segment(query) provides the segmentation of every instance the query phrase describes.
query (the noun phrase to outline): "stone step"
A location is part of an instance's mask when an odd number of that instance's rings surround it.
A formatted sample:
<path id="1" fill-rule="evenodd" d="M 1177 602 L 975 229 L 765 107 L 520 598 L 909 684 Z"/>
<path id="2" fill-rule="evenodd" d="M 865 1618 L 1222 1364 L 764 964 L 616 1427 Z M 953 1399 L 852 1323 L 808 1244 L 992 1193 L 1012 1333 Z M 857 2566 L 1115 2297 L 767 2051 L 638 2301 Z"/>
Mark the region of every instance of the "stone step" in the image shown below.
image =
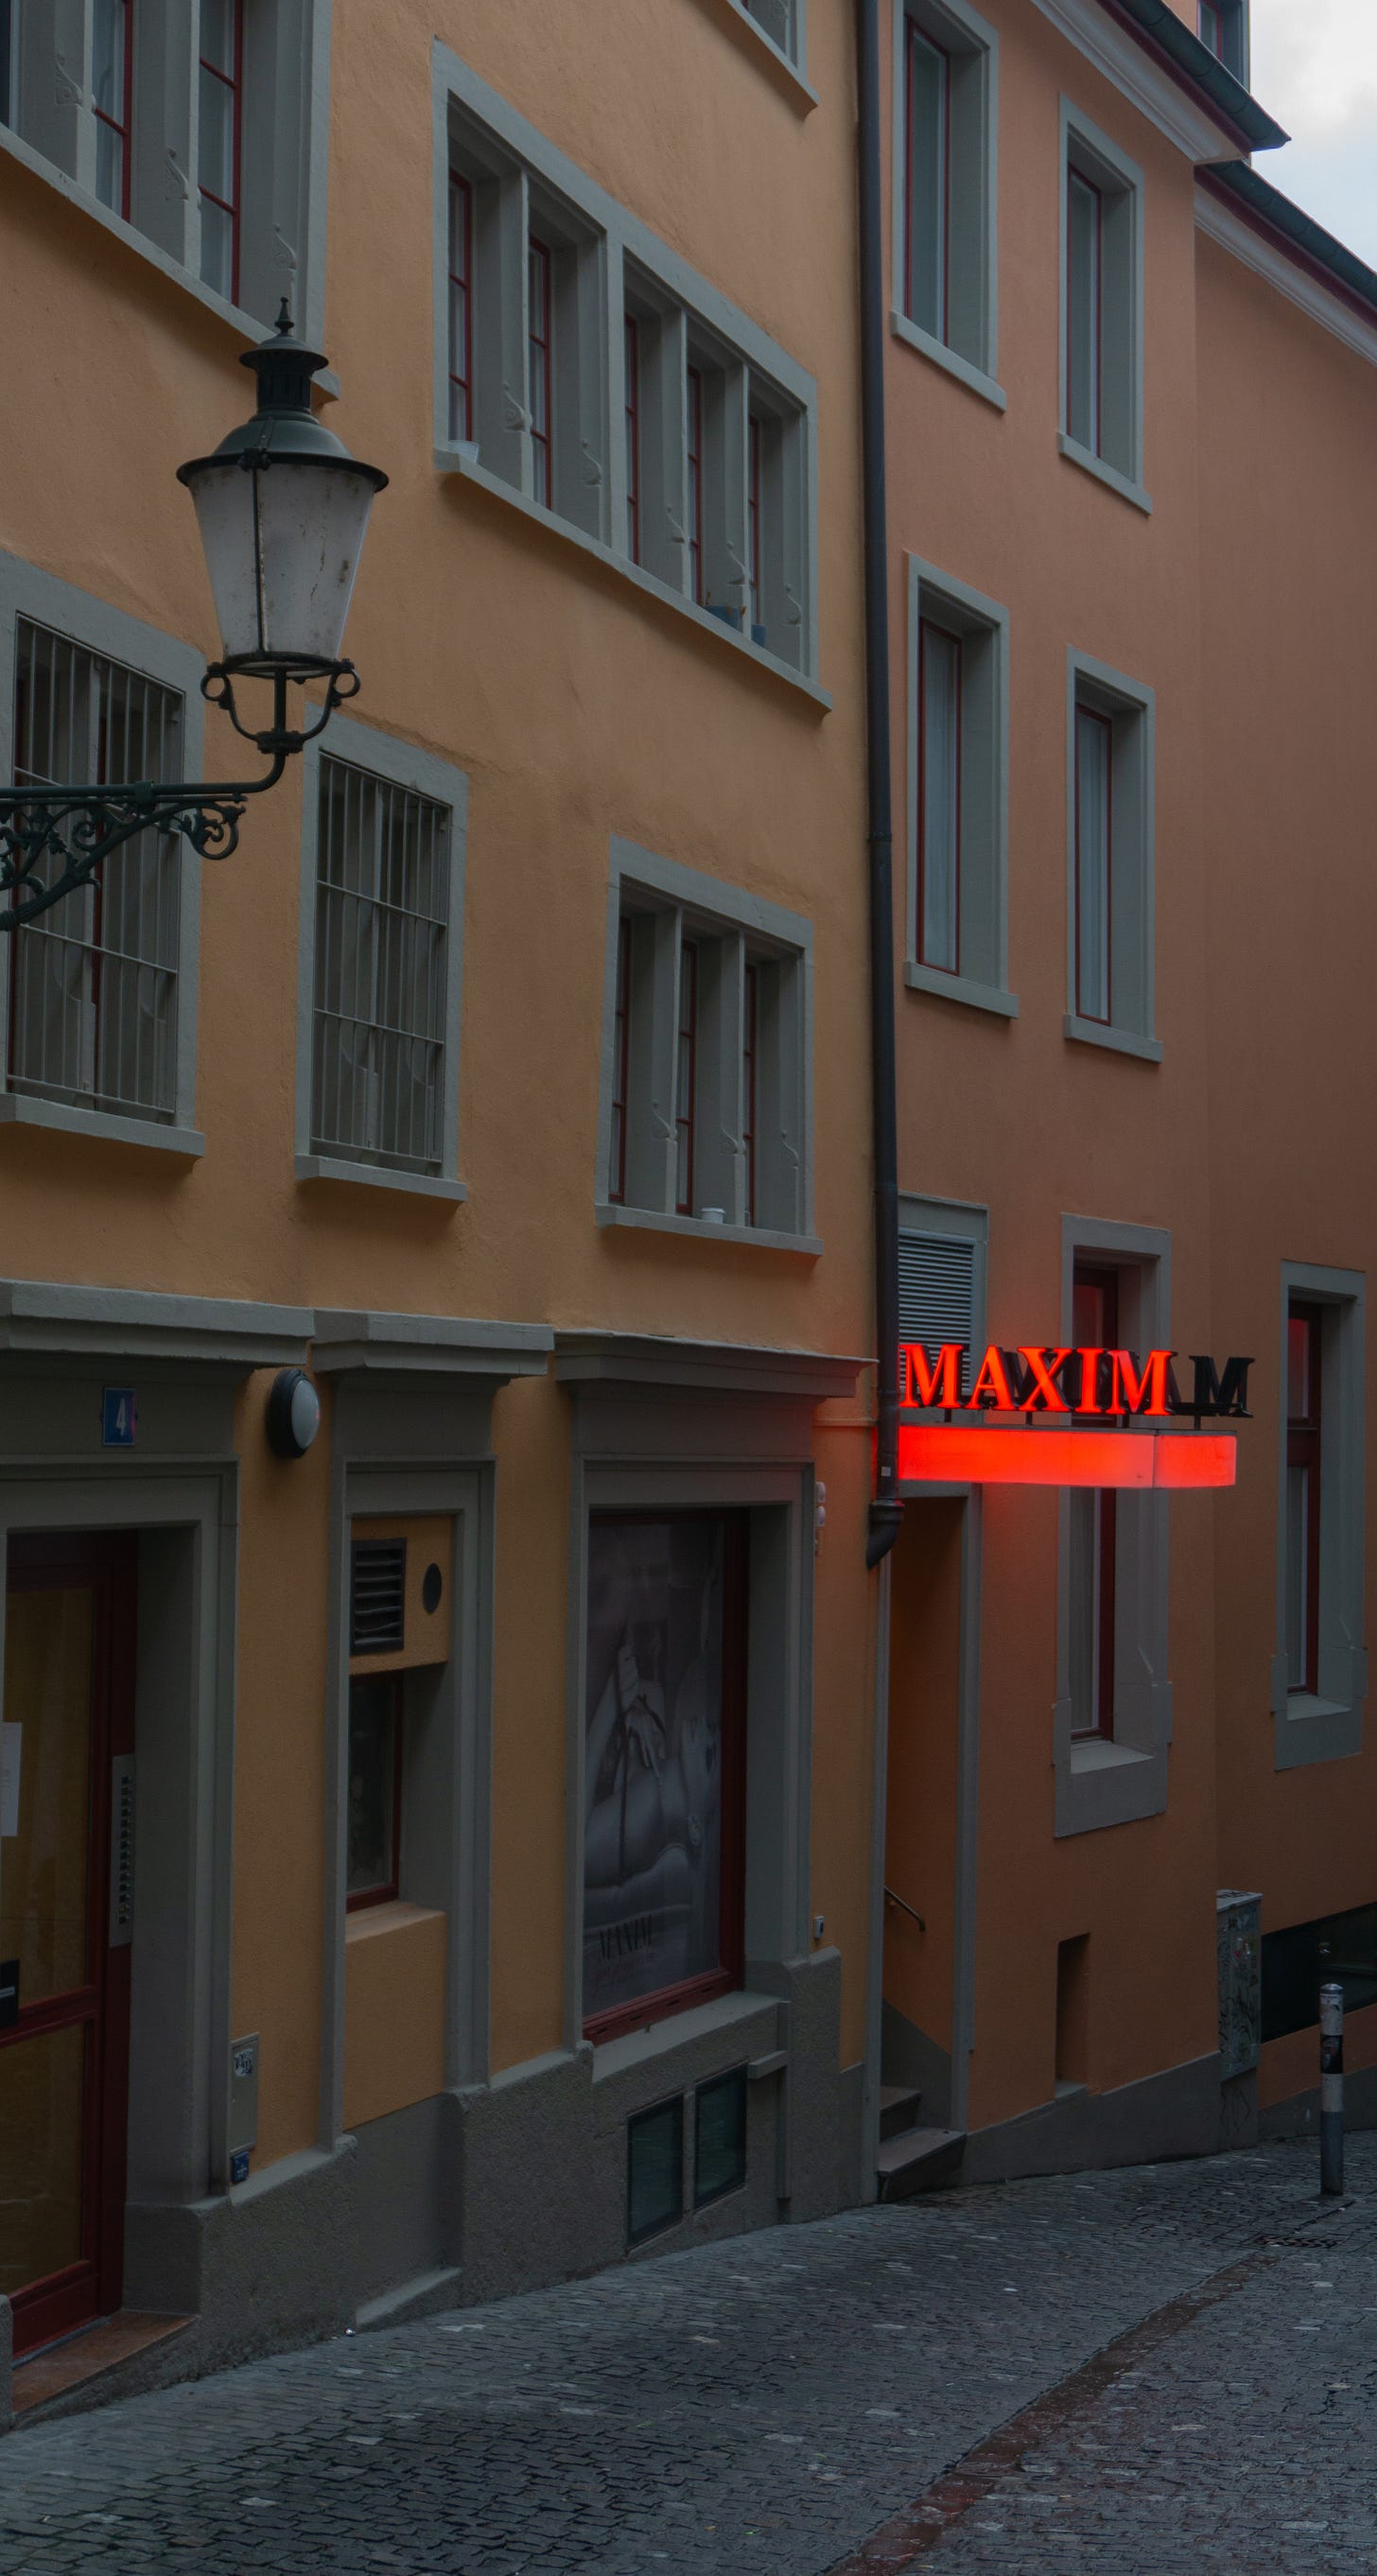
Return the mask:
<path id="1" fill-rule="evenodd" d="M 879 2135 L 882 2142 L 916 2125 L 922 2097 L 920 2090 L 901 2086 L 881 2084 Z"/>
<path id="2" fill-rule="evenodd" d="M 932 2127 L 913 2127 L 885 2140 L 879 2148 L 877 2162 L 880 2201 L 896 2202 L 934 2188 L 956 2177 L 965 2143 L 965 2134 Z"/>

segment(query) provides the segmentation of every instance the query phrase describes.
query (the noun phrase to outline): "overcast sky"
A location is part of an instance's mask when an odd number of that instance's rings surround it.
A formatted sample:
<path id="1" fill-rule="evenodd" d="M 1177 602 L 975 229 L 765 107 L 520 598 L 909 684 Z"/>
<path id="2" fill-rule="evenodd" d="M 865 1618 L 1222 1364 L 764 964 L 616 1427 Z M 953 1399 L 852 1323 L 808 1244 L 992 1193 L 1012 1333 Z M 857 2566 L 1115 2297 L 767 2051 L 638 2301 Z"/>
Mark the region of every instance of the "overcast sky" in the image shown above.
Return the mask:
<path id="1" fill-rule="evenodd" d="M 1377 0 L 1251 0 L 1251 89 L 1293 138 L 1286 147 L 1256 154 L 1258 170 L 1377 270 Z"/>

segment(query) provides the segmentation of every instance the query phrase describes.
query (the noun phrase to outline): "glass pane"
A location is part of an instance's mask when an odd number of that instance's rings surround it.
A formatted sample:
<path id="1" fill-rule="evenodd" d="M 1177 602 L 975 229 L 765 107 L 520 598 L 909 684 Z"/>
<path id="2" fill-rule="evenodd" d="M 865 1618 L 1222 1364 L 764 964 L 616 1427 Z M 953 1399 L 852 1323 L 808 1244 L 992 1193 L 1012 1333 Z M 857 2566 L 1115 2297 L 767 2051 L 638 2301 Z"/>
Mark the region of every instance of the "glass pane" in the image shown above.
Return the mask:
<path id="1" fill-rule="evenodd" d="M 1110 1015 L 1111 728 L 1107 720 L 1081 709 L 1076 719 L 1077 823 L 1077 1011 L 1084 1017 L 1108 1022 Z"/>
<path id="2" fill-rule="evenodd" d="M 238 0 L 200 0 L 200 53 L 205 62 L 212 64 L 229 78 L 233 78 L 235 30 Z"/>
<path id="3" fill-rule="evenodd" d="M 233 218 L 229 212 L 203 196 L 201 203 L 201 280 L 227 300 L 232 300 L 233 278 Z"/>
<path id="4" fill-rule="evenodd" d="M 349 1702 L 349 1770 L 347 1848 L 347 1894 L 353 1896 L 394 1886 L 397 1681 L 394 1676 L 351 1678 Z"/>
<path id="5" fill-rule="evenodd" d="M 721 1934 L 724 1524 L 715 1518 L 593 1524 L 590 1528 L 586 1696 L 584 2010 L 590 2018 L 709 1972 L 721 1965 Z"/>
<path id="6" fill-rule="evenodd" d="M 955 972 L 958 967 L 961 655 L 960 639 L 924 623 L 921 642 L 922 732 L 922 957 L 926 963 Z"/>
<path id="7" fill-rule="evenodd" d="M 1097 191 L 1072 170 L 1067 183 L 1068 267 L 1067 302 L 1067 426 L 1069 434 L 1094 453 L 1099 450 L 1100 301 L 1100 199 Z"/>
<path id="8" fill-rule="evenodd" d="M 911 320 L 940 340 L 945 340 L 948 196 L 948 58 L 913 26 L 909 28 L 908 169 L 908 308 Z"/>
<path id="9" fill-rule="evenodd" d="M 199 86 L 199 186 L 227 206 L 233 203 L 234 92 L 228 84 L 202 65 Z M 203 223 L 208 210 L 203 207 Z"/>
<path id="10" fill-rule="evenodd" d="M 1308 1594 L 1310 1470 L 1306 1465 L 1290 1465 L 1287 1472 L 1286 1572 L 1285 1595 L 1288 1689 L 1299 1690 L 1306 1688 L 1309 1661 Z"/>
<path id="11" fill-rule="evenodd" d="M 20 1959 L 19 2006 L 85 1987 L 88 1977 L 87 1917 L 90 1814 L 90 1720 L 93 1647 L 93 1595 L 84 1588 L 10 1589 L 6 1621 L 4 1722 L 19 1728 L 19 1832 L 0 1845 L 0 1957 Z"/>
<path id="12" fill-rule="evenodd" d="M 1098 1492 L 1074 1488 L 1069 1497 L 1070 1523 L 1069 1592 L 1069 1679 L 1072 1733 L 1097 1732 L 1099 1721 L 1098 1709 L 1100 1570 L 1100 1497 Z"/>
<path id="13" fill-rule="evenodd" d="M 0 124 L 11 126 L 13 119 L 14 25 L 14 11 L 13 0 L 0 0 Z"/>
<path id="14" fill-rule="evenodd" d="M 95 123 L 96 147 L 96 195 L 99 201 L 112 211 L 123 214 L 124 162 L 124 144 L 121 135 L 111 126 L 96 118 Z"/>
<path id="15" fill-rule="evenodd" d="M 695 2100 L 695 2205 L 700 2206 L 741 2186 L 746 2178 L 746 2070 L 740 2069 L 699 2088 Z"/>
<path id="16" fill-rule="evenodd" d="M 126 13 L 125 0 L 94 0 L 92 19 L 92 70 L 93 102 L 98 114 L 122 127 L 124 122 Z"/>
<path id="17" fill-rule="evenodd" d="M 5 2114 L 0 2123 L 0 2294 L 8 2295 L 64 2270 L 83 2256 L 83 2157 L 87 2026 L 76 2024 L 0 2046 L 0 2084 Z"/>
<path id="18" fill-rule="evenodd" d="M 1288 1318 L 1287 1340 L 1288 1396 L 1288 1415 L 1291 1420 L 1305 1422 L 1311 1418 L 1311 1404 L 1312 1328 L 1307 1318 L 1293 1315 Z"/>
<path id="19" fill-rule="evenodd" d="M 668 2226 L 677 2224 L 683 2213 L 683 2132 L 682 2101 L 679 2097 L 636 2116 L 628 2122 L 628 2242 L 634 2244 Z"/>

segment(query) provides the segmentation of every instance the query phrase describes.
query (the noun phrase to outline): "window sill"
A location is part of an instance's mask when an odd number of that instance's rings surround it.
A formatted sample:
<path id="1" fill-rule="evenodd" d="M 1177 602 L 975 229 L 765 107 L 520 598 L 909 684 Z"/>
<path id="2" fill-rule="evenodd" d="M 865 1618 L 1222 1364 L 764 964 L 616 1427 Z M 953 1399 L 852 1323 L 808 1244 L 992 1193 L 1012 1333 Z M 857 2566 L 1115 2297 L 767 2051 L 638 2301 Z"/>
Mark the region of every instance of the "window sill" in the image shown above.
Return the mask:
<path id="1" fill-rule="evenodd" d="M 413 1925 L 446 1920 L 440 1909 L 419 1907 L 404 1900 L 397 1899 L 373 1906 L 359 1908 L 345 1916 L 345 1943 L 349 1946 L 367 1939 L 403 1930 Z"/>
<path id="2" fill-rule="evenodd" d="M 722 0 L 722 4 L 750 38 L 762 48 L 771 71 L 781 75 L 801 113 L 806 114 L 819 103 L 818 95 L 791 58 L 748 11 L 743 0 Z"/>
<path id="3" fill-rule="evenodd" d="M 746 659 L 754 667 L 766 669 L 828 712 L 833 706 L 832 695 L 792 665 L 750 641 L 736 629 L 587 532 L 542 505 L 482 465 L 473 451 L 455 447 L 434 450 L 436 470 L 473 482 L 620 575 L 627 582 L 658 602 L 669 604 L 698 629 Z"/>
<path id="4" fill-rule="evenodd" d="M 1143 487 L 1063 432 L 1058 432 L 1058 448 L 1061 455 L 1147 515 L 1152 515 L 1153 505 L 1151 497 Z"/>
<path id="5" fill-rule="evenodd" d="M 1070 1747 L 1070 1767 L 1073 1775 L 1078 1777 L 1120 1769 L 1151 1762 L 1154 1757 L 1143 1751 L 1109 1739 L 1087 1737 L 1079 1739 L 1073 1738 Z"/>
<path id="6" fill-rule="evenodd" d="M 891 309 L 890 321 L 891 333 L 1003 414 L 1007 409 L 1007 395 L 994 378 L 926 331 L 897 309 Z"/>
<path id="7" fill-rule="evenodd" d="M 0 126 L 0 149 L 14 158 L 192 298 L 256 346 L 270 337 L 275 326 L 252 315 L 223 298 L 142 231 L 113 212 L 7 126 Z M 332 371 L 323 371 L 315 380 L 316 389 L 338 397 L 338 379 Z M 296 324 L 310 338 L 313 331 L 308 305 Z"/>
<path id="8" fill-rule="evenodd" d="M 1019 998 L 1003 988 L 992 987 L 980 981 L 930 967 L 918 961 L 908 961 L 904 970 L 905 983 L 909 988 L 938 995 L 945 999 L 1009 1019 L 1019 1016 Z"/>
<path id="9" fill-rule="evenodd" d="M 768 2013 L 772 2038 L 778 2026 L 778 1998 L 744 1989 L 678 2013 L 671 2013 L 642 2027 L 593 2046 L 593 2083 L 630 2072 L 642 2065 L 719 2034 L 735 2034 L 743 2024 Z"/>
<path id="10" fill-rule="evenodd" d="M 469 1196 L 466 1183 L 433 1175 L 412 1173 L 385 1166 L 358 1163 L 315 1155 L 298 1155 L 295 1159 L 295 1175 L 300 1182 L 321 1181 L 361 1184 L 395 1193 L 421 1196 L 453 1204 L 463 1202 Z"/>
<path id="11" fill-rule="evenodd" d="M 204 1135 L 195 1130 L 122 1115 L 83 1109 L 12 1092 L 0 1093 L 0 1124 L 28 1125 L 167 1153 L 189 1159 L 201 1158 L 205 1149 Z"/>
<path id="12" fill-rule="evenodd" d="M 601 1228 L 625 1228 L 683 1235 L 705 1241 L 730 1243 L 815 1257 L 824 1251 L 820 1238 L 753 1226 L 719 1224 L 697 1217 L 638 1209 L 608 1202 L 596 1205 L 596 1221 Z"/>
<path id="13" fill-rule="evenodd" d="M 1118 1027 L 1084 1019 L 1069 1012 L 1064 1018 L 1064 1035 L 1069 1040 L 1094 1046 L 1154 1064 L 1162 1063 L 1164 1050 L 1162 1042 Z"/>

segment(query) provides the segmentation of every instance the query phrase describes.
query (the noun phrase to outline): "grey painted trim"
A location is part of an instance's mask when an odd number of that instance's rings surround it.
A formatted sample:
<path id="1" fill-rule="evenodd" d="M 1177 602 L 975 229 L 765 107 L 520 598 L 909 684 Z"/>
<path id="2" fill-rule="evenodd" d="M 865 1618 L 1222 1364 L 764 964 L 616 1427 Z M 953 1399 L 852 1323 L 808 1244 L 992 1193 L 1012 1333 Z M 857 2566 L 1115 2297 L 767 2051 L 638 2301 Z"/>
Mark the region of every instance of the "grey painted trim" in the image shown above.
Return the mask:
<path id="1" fill-rule="evenodd" d="M 1065 1036 L 1113 1047 L 1118 1039 L 1137 1039 L 1138 1045 L 1121 1045 L 1119 1051 L 1160 1061 L 1161 1048 L 1155 1034 L 1155 843 L 1156 703 L 1154 688 L 1071 646 L 1067 653 L 1066 886 L 1067 916 L 1067 1011 L 1063 1023 Z M 1115 822 L 1111 847 L 1111 992 L 1116 1018 L 1107 1028 L 1076 1014 L 1076 714 L 1082 701 L 1110 716 L 1114 730 L 1112 750 Z M 1131 986 L 1131 1010 L 1124 1009 L 1124 982 Z"/>
<path id="2" fill-rule="evenodd" d="M 791 54 L 780 47 L 759 20 L 752 16 L 741 0 L 721 0 L 721 4 L 731 11 L 733 18 L 763 47 L 772 67 L 787 75 L 791 89 L 797 93 L 801 113 L 806 114 L 819 103 L 818 93 L 805 76 L 806 50 L 806 18 L 807 0 L 792 0 L 792 15 L 795 33 L 794 49 Z"/>
<path id="3" fill-rule="evenodd" d="M 317 1374 L 341 1375 L 403 1372 L 409 1375 L 447 1375 L 503 1381 L 516 1376 L 544 1375 L 555 1335 L 546 1325 L 374 1311 L 318 1310 L 314 1318 L 312 1363 Z"/>
<path id="4" fill-rule="evenodd" d="M 308 742 L 302 755 L 301 882 L 299 916 L 296 1109 L 296 1178 L 360 1181 L 458 1201 L 468 1194 L 458 1179 L 459 1089 L 467 840 L 467 774 L 433 752 L 352 718 L 335 716 L 328 740 Z M 450 908 L 446 934 L 446 986 L 440 1172 L 434 1175 L 409 1172 L 385 1162 L 367 1163 L 314 1153 L 311 1144 L 315 947 L 320 772 L 321 758 L 334 758 L 443 806 L 450 814 Z"/>
<path id="5" fill-rule="evenodd" d="M 739 1345 L 600 1330 L 559 1330 L 554 1334 L 555 1374 L 559 1383 L 727 1392 L 740 1396 L 808 1398 L 815 1403 L 852 1394 L 866 1360 L 781 1347 Z"/>
<path id="6" fill-rule="evenodd" d="M 255 1368 L 304 1362 L 312 1325 L 311 1310 L 245 1301 L 0 1278 L 0 1352 L 125 1355 L 137 1360 L 203 1360 L 223 1362 L 246 1372 Z"/>
<path id="7" fill-rule="evenodd" d="M 814 1011 L 812 922 L 804 916 L 613 834 L 610 844 L 593 1203 L 600 1226 L 649 1221 L 663 1231 L 726 1236 L 816 1255 L 823 1248 L 815 1232 L 813 1132 Z M 648 895 L 674 917 L 675 954 L 646 1019 L 649 1049 L 656 1063 L 668 1063 L 672 1042 L 660 996 L 678 991 L 677 943 L 685 916 L 717 936 L 751 938 L 771 949 L 790 970 L 787 1007 L 780 1005 L 779 1141 L 773 1153 L 761 1155 L 758 1206 L 777 1194 L 776 1214 L 798 1213 L 798 1229 L 708 1225 L 699 1217 L 679 1217 L 673 1209 L 670 1125 L 657 1113 L 652 1086 L 639 1085 L 649 1128 L 665 1148 L 644 1186 L 647 1200 L 659 1189 L 660 1204 L 632 1207 L 608 1200 L 612 1105 L 616 1081 L 615 1025 L 620 921 L 629 896 Z M 741 1144 L 739 1044 L 728 1049 L 734 1095 L 721 1083 L 707 1123 L 717 1125 L 727 1159 L 722 1202 L 729 1218 L 745 1208 L 744 1149 Z M 737 948 L 735 1008 L 739 1009 L 744 952 Z M 632 1180 L 632 1153 L 628 1154 L 628 1188 Z"/>
<path id="8" fill-rule="evenodd" d="M 889 1553 L 880 1561 L 875 1596 L 875 1665 L 872 1701 L 872 1757 L 865 2021 L 865 2050 L 862 2081 L 862 2200 L 867 2203 L 876 2200 L 884 2065 L 884 1955 L 885 1857 L 887 1833 L 893 1558 Z"/>
<path id="9" fill-rule="evenodd" d="M 998 107 L 999 39 L 996 29 L 966 0 L 893 0 L 891 195 L 891 328 L 893 333 L 1003 411 L 1007 399 L 998 384 Z M 934 27 L 945 21 L 952 37 L 948 49 L 980 60 L 982 88 L 982 165 L 978 187 L 982 316 L 980 363 L 970 359 L 924 331 L 902 312 L 902 289 L 908 253 L 904 237 L 907 150 L 905 109 L 906 101 L 905 22 L 909 16 Z"/>
<path id="10" fill-rule="evenodd" d="M 1155 1064 L 1163 1061 L 1164 1049 L 1160 1040 L 1140 1036 L 1128 1030 L 1081 1018 L 1069 1011 L 1063 1018 L 1063 1032 L 1068 1040 L 1095 1046 Z"/>
<path id="11" fill-rule="evenodd" d="M 771 1993 L 754 1991 L 748 1986 L 602 2043 L 592 2044 L 591 2080 L 595 2085 L 647 2066 L 708 2034 L 724 2034 L 764 2012 L 778 2012 L 778 1998 Z"/>
<path id="12" fill-rule="evenodd" d="M 1088 63 L 1196 165 L 1235 158 L 1239 150 L 1237 131 L 1211 118 L 1205 99 L 1187 92 L 1106 9 L 1100 0 L 1033 0 L 1042 13 Z"/>
<path id="13" fill-rule="evenodd" d="M 1090 470 L 1102 469 L 1101 478 L 1124 497 L 1149 510 L 1152 505 L 1144 490 L 1145 282 L 1145 179 L 1141 166 L 1064 94 L 1060 100 L 1058 419 L 1061 452 Z M 1127 412 L 1128 449 L 1126 466 L 1117 469 L 1070 439 L 1066 407 L 1067 383 L 1067 175 L 1072 148 L 1108 193 L 1123 197 L 1129 226 L 1124 281 L 1130 301 L 1127 330 L 1128 361 Z"/>
<path id="14" fill-rule="evenodd" d="M 1010 625 L 1009 610 L 965 582 L 910 552 L 908 556 L 908 665 L 906 699 L 907 769 L 906 829 L 907 947 L 906 982 L 1014 1016 L 1018 999 L 1008 993 L 1008 913 Z M 964 638 L 988 651 L 988 675 L 981 674 L 984 704 L 974 684 L 963 688 L 960 754 L 961 794 L 961 910 L 994 972 L 979 977 L 945 976 L 918 961 L 918 685 L 920 621 L 929 608 Z M 984 812 L 968 813 L 968 797 L 983 794 Z"/>
<path id="15" fill-rule="evenodd" d="M 453 1204 L 463 1203 L 469 1196 L 467 1183 L 404 1170 L 385 1164 L 355 1163 L 306 1153 L 294 1156 L 295 1177 L 301 1182 L 321 1181 L 364 1185 Z"/>
<path id="16" fill-rule="evenodd" d="M 952 975 L 909 959 L 904 967 L 904 982 L 909 989 L 931 993 L 943 999 L 1008 1019 L 1019 1016 L 1019 996 L 959 975 Z"/>
<path id="17" fill-rule="evenodd" d="M 1271 1693 L 1277 1771 L 1361 1753 L 1368 1658 L 1365 1645 L 1365 1272 L 1283 1260 L 1280 1278 L 1276 1627 Z M 1315 1301 L 1333 1314 L 1322 1351 L 1321 1539 L 1319 1677 L 1325 1688 L 1321 1696 L 1288 1692 L 1286 1653 L 1287 1317 L 1292 1297 Z"/>
<path id="18" fill-rule="evenodd" d="M 199 691 L 206 664 L 193 647 L 14 555 L 0 552 L 0 778 L 14 775 L 13 721 L 17 619 L 28 618 L 179 693 L 182 703 L 182 772 L 189 781 L 202 777 L 204 766 L 204 705 Z M 172 1151 L 193 1152 L 201 1147 L 172 1140 L 196 1135 L 195 1097 L 202 862 L 184 840 L 180 852 L 177 981 L 177 1040 L 171 1123 L 86 1111 L 70 1113 L 90 1121 L 89 1131 L 142 1143 L 156 1140 Z M 0 937 L 0 1026 L 8 1020 L 12 940 Z M 0 1098 L 22 1100 L 26 1107 L 5 1113 L 20 1117 L 33 1116 L 39 1104 L 28 1094 L 9 1094 L 5 1068 L 0 1064 Z M 0 127 L 0 145 L 11 139 Z M 58 1124 L 53 1117 L 35 1123 Z"/>
<path id="19" fill-rule="evenodd" d="M 668 604 L 706 636 L 742 656 L 752 665 L 773 673 L 826 712 L 833 709 L 833 694 L 807 674 L 788 664 L 735 628 L 566 518 L 548 508 L 486 468 L 466 450 L 437 445 L 434 459 L 437 470 L 475 483 L 614 570 L 626 581 L 658 601 Z"/>
<path id="20" fill-rule="evenodd" d="M 668 600 L 703 627 L 730 634 L 724 623 L 581 526 L 549 510 L 477 461 L 473 448 L 452 444 L 448 435 L 447 284 L 449 109 L 453 101 L 546 189 L 554 191 L 596 235 L 603 252 L 600 281 L 604 407 L 609 418 L 609 479 L 614 492 L 621 446 L 621 410 L 607 399 L 622 344 L 622 312 L 611 299 L 625 257 L 779 392 L 795 413 L 803 454 L 799 494 L 804 528 L 801 668 L 796 669 L 739 633 L 731 637 L 737 648 L 827 705 L 812 676 L 818 669 L 818 592 L 817 388 L 814 378 L 757 324 L 568 157 L 437 38 L 432 43 L 433 151 L 433 417 L 436 467 L 471 477 L 593 553 L 652 595 Z M 609 522 L 615 540 L 622 537 L 626 515 L 613 510 Z"/>
<path id="21" fill-rule="evenodd" d="M 1162 1492 L 1120 1494 L 1116 1554 L 1116 1703 L 1114 1740 L 1073 1739 L 1070 1667 L 1070 1578 L 1071 1494 L 1059 1498 L 1057 1569 L 1057 1674 L 1052 1726 L 1057 1838 L 1126 1823 L 1166 1811 L 1168 1793 L 1168 1754 L 1172 1730 L 1172 1687 L 1169 1677 L 1169 1496 Z M 1072 1334 L 1074 1267 L 1086 1255 L 1121 1269 L 1129 1286 L 1130 1310 L 1119 1322 L 1125 1345 L 1162 1348 L 1170 1343 L 1171 1236 L 1165 1229 L 1063 1215 L 1060 1331 L 1068 1343 Z"/>
<path id="22" fill-rule="evenodd" d="M 91 1110 L 85 1110 L 21 1093 L 0 1092 L 0 1125 L 31 1125 L 62 1133 L 89 1136 L 141 1148 L 151 1148 L 190 1160 L 204 1154 L 205 1136 L 196 1130 Z"/>
<path id="23" fill-rule="evenodd" d="M 916 324 L 896 308 L 890 315 L 891 334 L 1002 413 L 1008 409 L 1008 395 L 993 376 L 981 370 Z"/>
<path id="24" fill-rule="evenodd" d="M 1149 516 L 1154 506 L 1151 496 L 1139 483 L 1124 475 L 1115 467 L 1085 447 L 1063 430 L 1059 430 L 1057 439 L 1058 453 Z"/>
<path id="25" fill-rule="evenodd" d="M 954 2130 L 965 2130 L 968 2112 L 970 2059 L 976 2043 L 982 1601 L 983 1597 L 983 1490 L 972 1489 L 963 1514 L 958 1682 L 957 1782 L 952 2003 L 951 2088 L 947 2125 Z"/>
<path id="26" fill-rule="evenodd" d="M 824 1251 L 823 1239 L 746 1225 L 720 1224 L 697 1217 L 641 1209 L 603 1200 L 596 1204 L 595 1215 L 598 1227 L 676 1233 L 710 1241 L 724 1241 L 764 1249 L 816 1257 Z"/>
<path id="27" fill-rule="evenodd" d="M 324 321 L 331 14 L 332 0 L 304 0 L 304 29 L 308 68 L 306 115 L 309 163 L 305 187 L 306 239 L 289 282 L 299 328 L 310 345 L 320 347 Z M 28 143 L 11 127 L 0 125 L 0 148 L 52 187 L 57 193 L 253 345 L 271 336 L 274 320 L 251 315 L 203 283 L 195 266 L 176 257 L 144 230 L 106 207 L 90 189 Z M 184 116 L 190 139 L 189 168 L 167 178 L 169 194 L 181 183 L 188 211 L 188 249 L 197 235 L 194 220 L 195 111 L 188 100 Z M 78 105 L 84 119 L 85 95 Z"/>
<path id="28" fill-rule="evenodd" d="M 1196 184 L 1195 219 L 1198 229 L 1276 290 L 1322 328 L 1370 364 L 1377 364 L 1377 321 L 1367 322 L 1338 292 L 1330 293 L 1297 258 L 1290 257 L 1214 194 Z"/>

